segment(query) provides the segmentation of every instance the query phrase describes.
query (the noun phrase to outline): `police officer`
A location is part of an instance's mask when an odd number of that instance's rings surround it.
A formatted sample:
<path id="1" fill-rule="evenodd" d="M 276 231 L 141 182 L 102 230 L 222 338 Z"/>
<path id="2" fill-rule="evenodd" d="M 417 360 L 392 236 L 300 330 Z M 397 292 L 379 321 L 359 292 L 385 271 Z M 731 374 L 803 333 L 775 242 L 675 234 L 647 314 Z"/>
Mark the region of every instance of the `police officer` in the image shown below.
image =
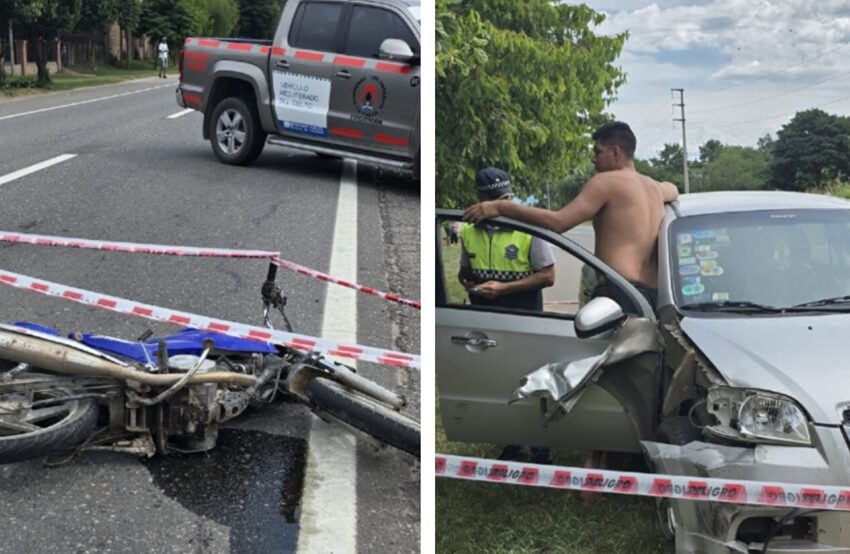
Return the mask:
<path id="1" fill-rule="evenodd" d="M 554 257 L 549 244 L 529 234 L 486 224 L 476 225 L 465 223 L 461 229 L 461 239 L 462 247 L 459 280 L 467 290 L 471 304 L 537 311 L 543 311 L 542 289 L 553 285 L 555 280 Z M 511 199 L 513 195 L 508 174 L 498 168 L 487 168 L 478 172 L 475 181 L 477 194 L 480 201 L 503 199 Z"/>
<path id="2" fill-rule="evenodd" d="M 474 225 L 467 223 L 461 229 L 461 263 L 459 279 L 467 290 L 472 304 L 535 311 L 543 311 L 542 289 L 553 285 L 555 280 L 554 256 L 548 243 L 527 233 L 485 224 Z M 476 190 L 479 200 L 511 199 L 513 195 L 508 174 L 498 168 L 486 168 L 476 174 Z M 547 464 L 553 462 L 550 449 L 543 447 L 527 447 L 520 445 L 506 445 L 498 458 L 505 460 L 529 460 L 534 463 Z"/>

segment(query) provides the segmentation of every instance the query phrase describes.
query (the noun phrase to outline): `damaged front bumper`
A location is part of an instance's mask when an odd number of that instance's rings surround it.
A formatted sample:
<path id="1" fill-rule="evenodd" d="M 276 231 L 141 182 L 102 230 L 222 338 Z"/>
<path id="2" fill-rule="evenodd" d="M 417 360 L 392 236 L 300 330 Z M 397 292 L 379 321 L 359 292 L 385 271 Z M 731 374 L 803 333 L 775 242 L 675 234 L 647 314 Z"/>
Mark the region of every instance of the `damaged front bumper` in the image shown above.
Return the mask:
<path id="1" fill-rule="evenodd" d="M 699 501 L 673 500 L 671 506 L 677 553 L 740 553 L 757 552 L 796 553 L 825 552 L 850 554 L 850 513 L 841 511 L 811 510 Z M 657 473 L 716 478 L 843 486 L 850 485 L 850 450 L 841 428 L 811 425 L 810 429 L 815 445 L 811 447 L 777 446 L 773 445 L 727 446 L 703 442 L 692 442 L 684 446 L 645 441 L 640 443 Z"/>

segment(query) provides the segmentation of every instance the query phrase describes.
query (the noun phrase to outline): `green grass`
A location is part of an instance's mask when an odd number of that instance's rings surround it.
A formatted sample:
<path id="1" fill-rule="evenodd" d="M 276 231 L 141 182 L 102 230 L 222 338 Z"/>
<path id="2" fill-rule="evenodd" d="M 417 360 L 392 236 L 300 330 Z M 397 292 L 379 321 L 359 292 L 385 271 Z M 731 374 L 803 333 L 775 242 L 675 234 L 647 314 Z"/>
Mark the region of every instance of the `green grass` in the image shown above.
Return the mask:
<path id="1" fill-rule="evenodd" d="M 128 68 L 124 67 L 116 68 L 111 66 L 85 67 L 77 67 L 51 75 L 52 82 L 44 86 L 38 87 L 35 82 L 35 76 L 15 77 L 7 77 L 7 85 L 0 89 L 0 96 L 8 97 L 48 92 L 69 90 L 83 87 L 112 84 L 132 79 L 157 76 L 158 72 L 149 61 L 133 61 Z"/>
<path id="2" fill-rule="evenodd" d="M 576 492 L 439 478 L 436 482 L 435 515 L 436 534 L 435 545 L 438 553 L 567 553 L 588 554 L 615 553 L 654 554 L 665 551 L 666 543 L 658 527 L 654 499 L 605 494 L 595 503 L 584 506 Z M 446 439 L 440 420 L 438 405 L 436 427 L 436 452 L 490 458 L 498 456 L 500 446 L 451 442 Z M 555 463 L 559 465 L 581 466 L 586 453 L 555 451 Z"/>

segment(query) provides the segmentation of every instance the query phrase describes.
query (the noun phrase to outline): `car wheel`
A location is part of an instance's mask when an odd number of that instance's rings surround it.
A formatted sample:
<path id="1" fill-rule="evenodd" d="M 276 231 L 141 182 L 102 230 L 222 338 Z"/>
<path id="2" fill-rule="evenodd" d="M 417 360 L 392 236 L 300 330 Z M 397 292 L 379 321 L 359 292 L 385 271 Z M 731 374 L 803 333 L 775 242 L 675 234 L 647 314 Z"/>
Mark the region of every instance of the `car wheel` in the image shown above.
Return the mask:
<path id="1" fill-rule="evenodd" d="M 266 133 L 262 130 L 256 108 L 252 103 L 237 97 L 230 97 L 224 99 L 217 104 L 209 121 L 210 129 L 209 135 L 213 151 L 221 162 L 232 165 L 245 165 L 254 161 L 261 153 L 265 145 Z"/>

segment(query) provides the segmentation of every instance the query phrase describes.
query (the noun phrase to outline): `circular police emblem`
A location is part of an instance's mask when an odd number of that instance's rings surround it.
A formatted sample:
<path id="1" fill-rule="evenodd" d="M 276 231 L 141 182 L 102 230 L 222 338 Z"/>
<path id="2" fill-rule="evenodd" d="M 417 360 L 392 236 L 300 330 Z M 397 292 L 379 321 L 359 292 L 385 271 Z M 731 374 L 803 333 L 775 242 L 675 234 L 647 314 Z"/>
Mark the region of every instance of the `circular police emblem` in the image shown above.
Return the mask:
<path id="1" fill-rule="evenodd" d="M 509 260 L 515 260 L 518 258 L 519 250 L 518 245 L 512 244 L 505 248 L 505 258 Z"/>
<path id="2" fill-rule="evenodd" d="M 376 76 L 361 78 L 355 86 L 353 95 L 354 105 L 357 112 L 366 116 L 371 116 L 375 115 L 383 108 L 385 100 L 386 90 L 384 83 Z"/>

